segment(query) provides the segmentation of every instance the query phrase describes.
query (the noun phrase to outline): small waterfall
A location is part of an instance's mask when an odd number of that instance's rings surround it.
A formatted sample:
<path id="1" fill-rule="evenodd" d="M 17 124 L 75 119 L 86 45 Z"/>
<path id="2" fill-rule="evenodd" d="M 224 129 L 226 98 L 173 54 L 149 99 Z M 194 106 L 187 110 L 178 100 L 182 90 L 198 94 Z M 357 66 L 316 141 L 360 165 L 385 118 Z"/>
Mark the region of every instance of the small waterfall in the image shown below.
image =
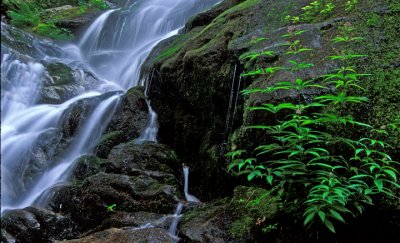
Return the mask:
<path id="1" fill-rule="evenodd" d="M 185 165 L 183 165 L 184 181 L 184 191 L 185 197 L 188 202 L 192 202 L 199 203 L 200 201 L 199 199 L 194 196 L 190 194 L 189 194 L 188 190 L 189 186 L 189 167 Z"/>
<path id="2" fill-rule="evenodd" d="M 146 99 L 146 102 L 148 107 L 149 117 L 149 121 L 146 127 L 139 138 L 134 141 L 138 144 L 144 143 L 142 142 L 147 141 L 157 142 L 158 124 L 157 120 L 157 116 L 156 112 L 152 109 L 150 100 Z"/>
<path id="3" fill-rule="evenodd" d="M 168 231 L 171 235 L 176 236 L 177 231 L 177 227 L 180 219 L 182 215 L 181 214 L 183 208 L 183 204 L 179 202 L 177 208 L 173 216 L 173 219 Z"/>
<path id="4" fill-rule="evenodd" d="M 165 220 L 172 218 L 171 224 L 170 225 L 167 232 L 177 240 L 179 240 L 177 233 L 177 230 L 179 222 L 183 214 L 182 213 L 184 206 L 183 202 L 179 202 L 173 215 L 170 215 L 164 216 L 158 220 L 154 221 L 156 222 L 147 223 L 141 226 L 134 228 L 137 230 L 148 228 L 152 228 L 162 224 L 163 223 L 167 221 Z M 187 202 L 200 203 L 199 199 L 188 193 L 188 187 L 189 171 L 189 167 L 184 164 L 183 163 L 184 185 L 184 191 L 186 199 Z"/>
<path id="5" fill-rule="evenodd" d="M 150 78 L 146 78 L 144 82 L 145 90 L 146 103 L 148 108 L 148 113 L 149 121 L 146 127 L 138 139 L 135 140 L 135 143 L 140 144 L 146 141 L 148 141 L 157 142 L 158 126 L 157 118 L 157 114 L 153 109 L 151 105 L 151 102 L 148 97 L 148 93 L 150 88 L 152 79 L 154 74 L 154 69 L 151 74 Z"/>

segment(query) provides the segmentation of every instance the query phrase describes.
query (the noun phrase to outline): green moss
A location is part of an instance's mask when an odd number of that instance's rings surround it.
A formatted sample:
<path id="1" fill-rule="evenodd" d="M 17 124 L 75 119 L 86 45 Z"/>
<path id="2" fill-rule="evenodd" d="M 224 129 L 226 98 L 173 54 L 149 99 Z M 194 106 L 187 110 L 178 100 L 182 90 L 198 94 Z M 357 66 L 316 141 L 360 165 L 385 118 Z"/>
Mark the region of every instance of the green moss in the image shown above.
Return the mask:
<path id="1" fill-rule="evenodd" d="M 47 22 L 45 23 L 40 23 L 36 26 L 31 29 L 33 32 L 41 36 L 43 36 L 58 40 L 71 40 L 73 37 L 72 33 L 65 29 L 60 28 L 56 26 L 53 22 Z"/>
<path id="2" fill-rule="evenodd" d="M 158 55 L 155 60 L 158 61 L 165 59 L 171 56 L 179 51 L 182 47 L 181 45 L 177 46 L 174 46 L 166 50 L 165 50 Z"/>
<path id="3" fill-rule="evenodd" d="M 65 85 L 71 83 L 74 79 L 72 75 L 72 71 L 69 67 L 64 64 L 60 63 L 52 63 L 48 65 L 47 66 L 46 68 L 50 76 L 52 76 L 55 83 L 55 86 L 60 86 Z"/>
<path id="4" fill-rule="evenodd" d="M 396 117 L 400 115 L 400 92 L 400 44 L 399 39 L 400 25 L 399 20 L 400 2 L 396 0 L 384 0 L 379 2 L 380 5 L 373 5 L 377 2 L 370 0 L 366 0 L 364 4 L 369 4 L 375 7 L 371 10 L 389 7 L 385 13 L 378 14 L 359 10 L 360 20 L 354 25 L 356 34 L 365 38 L 364 44 L 352 47 L 357 51 L 368 55 L 368 60 L 357 63 L 363 72 L 373 74 L 363 80 L 363 86 L 367 91 L 363 94 L 370 99 L 369 103 L 358 108 L 355 112 L 357 116 L 373 125 L 376 128 L 384 127 L 393 122 Z M 396 147 L 392 151 L 397 159 L 400 159 L 400 133 L 397 131 L 392 131 L 385 139 Z"/>
<path id="5" fill-rule="evenodd" d="M 232 237 L 237 238 L 242 238 L 248 236 L 251 232 L 251 230 L 254 225 L 254 218 L 249 216 L 245 216 L 235 221 L 232 225 L 230 229 L 230 233 Z"/>
<path id="6" fill-rule="evenodd" d="M 260 3 L 260 0 L 247 0 L 243 2 L 237 5 L 236 5 L 220 14 L 217 18 L 223 18 L 230 14 L 244 10 L 254 6 L 259 3 Z"/>
<path id="7" fill-rule="evenodd" d="M 103 143 L 108 141 L 113 140 L 116 138 L 120 137 L 122 134 L 122 132 L 120 131 L 112 131 L 114 132 L 110 132 L 103 135 L 99 140 L 98 145 L 102 144 Z"/>

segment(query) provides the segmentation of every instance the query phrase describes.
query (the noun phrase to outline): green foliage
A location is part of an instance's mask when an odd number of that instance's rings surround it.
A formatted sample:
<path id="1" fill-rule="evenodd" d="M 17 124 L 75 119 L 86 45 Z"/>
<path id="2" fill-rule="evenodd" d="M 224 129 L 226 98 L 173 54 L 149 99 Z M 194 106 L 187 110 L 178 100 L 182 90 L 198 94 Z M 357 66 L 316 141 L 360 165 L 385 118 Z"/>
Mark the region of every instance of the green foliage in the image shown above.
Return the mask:
<path id="1" fill-rule="evenodd" d="M 269 233 L 277 229 L 277 224 L 271 222 L 271 218 L 275 215 L 280 204 L 278 197 L 272 196 L 270 192 L 261 188 L 251 187 L 247 188 L 247 187 L 240 186 L 235 189 L 234 196 L 231 201 L 229 206 L 234 211 L 237 218 L 230 227 L 230 234 L 235 238 L 244 238 L 253 232 L 255 228 L 260 228 L 265 233 Z"/>
<path id="2" fill-rule="evenodd" d="M 54 23 L 50 22 L 45 22 L 47 23 L 40 23 L 32 29 L 34 32 L 42 36 L 46 36 L 51 38 L 54 39 L 58 39 L 63 40 L 72 39 L 73 36 L 72 35 L 68 30 L 61 28 L 57 27 Z"/>
<path id="3" fill-rule="evenodd" d="M 56 39 L 71 39 L 73 36 L 71 32 L 66 29 L 57 26 L 57 21 L 70 18 L 83 14 L 91 9 L 104 10 L 108 8 L 108 6 L 104 0 L 72 1 L 65 1 L 31 0 L 27 1 L 17 0 L 7 0 L 5 3 L 8 9 L 7 13 L 11 20 L 10 21 L 12 25 L 25 30 L 33 32 L 39 35 Z M 68 9 L 56 15 L 49 15 L 45 10 L 52 7 L 64 5 L 68 3 L 79 5 L 70 9 Z"/>
<path id="4" fill-rule="evenodd" d="M 8 2 L 9 9 L 7 13 L 11 19 L 11 24 L 17 27 L 33 27 L 38 25 L 40 21 L 40 15 L 38 6 L 33 3 L 28 1 L 10 0 Z"/>
<path id="5" fill-rule="evenodd" d="M 269 137 L 268 143 L 259 146 L 253 151 L 256 155 L 250 158 L 243 158 L 247 151 L 241 150 L 231 151 L 228 155 L 232 160 L 228 169 L 247 176 L 248 181 L 258 180 L 263 181 L 270 186 L 276 186 L 285 191 L 285 202 L 301 201 L 303 205 L 304 226 L 308 226 L 321 224 L 335 234 L 335 224 L 346 221 L 346 217 L 351 216 L 355 217 L 364 211 L 364 206 L 373 204 L 375 196 L 397 197 L 395 192 L 400 188 L 398 181 L 398 172 L 396 168 L 399 163 L 393 160 L 385 151 L 390 145 L 379 138 L 376 134 L 386 132 L 375 129 L 369 124 L 358 121 L 345 112 L 345 108 L 369 101 L 366 97 L 349 94 L 353 90 L 364 90 L 359 79 L 370 75 L 358 73 L 355 67 L 348 64 L 354 59 L 363 58 L 367 55 L 354 53 L 344 50 L 328 58 L 339 61 L 343 66 L 332 73 L 310 80 L 303 80 L 299 78 L 289 81 L 278 82 L 264 89 L 250 90 L 243 92 L 247 94 L 257 92 L 273 93 L 285 90 L 294 91 L 298 98 L 290 102 L 275 104 L 269 103 L 254 107 L 247 107 L 248 110 L 268 112 L 275 116 L 283 114 L 280 119 L 271 124 L 250 126 L 249 129 L 263 129 Z M 290 72 L 313 66 L 309 64 L 301 64 L 291 61 L 295 68 L 281 67 L 270 67 L 248 72 L 242 76 L 272 74 L 263 70 L 273 69 Z M 375 134 L 375 137 L 345 137 L 330 128 L 339 127 L 347 129 L 356 129 L 366 134 Z M 284 45 L 288 47 L 286 55 L 299 55 L 304 51 L 312 51 L 311 49 L 302 47 L 300 41 L 296 40 Z M 331 41 L 335 44 L 345 45 L 357 41 L 362 41 L 361 37 L 345 36 L 337 36 Z M 304 99 L 303 94 L 308 90 L 319 90 L 322 94 L 311 99 Z M 264 53 L 252 53 L 244 57 L 256 58 Z M 389 127 L 393 129 L 398 129 L 398 120 L 395 120 Z"/>
<path id="6" fill-rule="evenodd" d="M 116 204 L 113 204 L 106 206 L 107 212 L 109 212 L 110 213 L 115 211 L 117 205 Z"/>
<path id="7" fill-rule="evenodd" d="M 105 10 L 109 8 L 107 4 L 104 0 L 85 0 L 80 2 L 81 6 L 84 6 L 96 8 L 101 10 Z"/>

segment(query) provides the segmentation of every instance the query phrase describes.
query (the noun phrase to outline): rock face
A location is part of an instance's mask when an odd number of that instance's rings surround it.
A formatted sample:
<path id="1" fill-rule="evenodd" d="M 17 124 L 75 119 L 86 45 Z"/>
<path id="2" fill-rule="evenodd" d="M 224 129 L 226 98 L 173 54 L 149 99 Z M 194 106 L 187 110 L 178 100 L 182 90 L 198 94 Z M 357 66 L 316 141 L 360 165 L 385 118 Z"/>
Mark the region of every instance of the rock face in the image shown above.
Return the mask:
<path id="1" fill-rule="evenodd" d="M 253 38 L 262 37 L 267 34 L 263 30 L 265 23 L 270 23 L 270 28 L 282 30 L 272 35 L 283 33 L 287 30 L 281 28 L 284 24 L 276 21 L 277 17 L 271 12 L 289 9 L 286 2 L 278 1 L 263 1 L 249 0 L 245 1 L 225 0 L 216 7 L 191 19 L 186 26 L 182 34 L 160 43 L 153 51 L 143 67 L 143 73 L 153 73 L 149 95 L 155 110 L 159 117 L 159 140 L 173 147 L 182 158 L 193 167 L 195 186 L 200 189 L 197 194 L 204 198 L 224 194 L 227 188 L 232 188 L 230 178 L 226 174 L 224 153 L 228 152 L 227 142 L 229 134 L 242 124 L 243 105 L 244 101 L 241 95 L 236 96 L 237 92 L 249 86 L 249 80 L 238 78 L 246 65 L 239 60 L 240 55 L 247 51 L 257 51 L 252 42 Z M 319 36 L 312 32 L 306 40 L 321 45 L 318 41 Z M 280 54 L 268 61 L 273 62 L 287 58 Z M 294 5 L 301 5 L 306 1 L 295 1 Z M 246 113 L 244 119 L 254 119 Z M 207 188 L 213 186 L 213 192 L 207 192 Z M 277 40 L 270 45 L 278 45 L 281 41 Z M 252 97 L 253 100 L 266 100 L 261 98 Z M 258 87 L 266 84 L 260 82 Z M 174 109 L 174 114 L 169 113 Z M 246 126 L 248 121 L 243 121 Z"/>

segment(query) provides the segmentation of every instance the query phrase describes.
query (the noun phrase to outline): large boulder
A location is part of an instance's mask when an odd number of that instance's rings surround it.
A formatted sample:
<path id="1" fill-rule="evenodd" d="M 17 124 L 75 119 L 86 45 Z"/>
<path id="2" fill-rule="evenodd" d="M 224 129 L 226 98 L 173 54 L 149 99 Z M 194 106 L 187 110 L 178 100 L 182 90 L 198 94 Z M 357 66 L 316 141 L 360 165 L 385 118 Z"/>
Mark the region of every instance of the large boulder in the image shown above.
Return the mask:
<path id="1" fill-rule="evenodd" d="M 65 187 L 55 193 L 55 197 L 51 205 L 54 210 L 66 213 L 71 214 L 71 218 L 81 226 L 83 230 L 89 230 L 98 226 L 115 212 L 138 212 L 142 211 L 163 214 L 168 214 L 174 211 L 178 199 L 176 186 L 164 184 L 148 176 L 143 175 L 135 176 L 131 176 L 116 174 L 99 173 L 90 177 L 86 178 L 83 182 L 76 186 Z M 115 204 L 115 208 L 109 209 L 108 206 Z"/>
<path id="2" fill-rule="evenodd" d="M 180 164 L 174 151 L 169 148 L 165 145 L 150 142 L 142 144 L 136 144 L 134 140 L 133 142 L 118 145 L 112 149 L 107 159 L 106 171 L 112 173 L 116 173 L 128 175 L 136 175 L 144 173 L 163 174 L 170 174 L 174 172 L 178 172 L 182 167 Z"/>
<path id="3" fill-rule="evenodd" d="M 139 137 L 141 133 L 145 128 L 148 122 L 148 108 L 145 97 L 143 87 L 136 87 L 127 91 L 123 96 L 108 126 L 105 130 L 105 134 L 100 139 L 95 149 L 96 153 L 99 157 L 106 158 L 113 147 L 118 144 L 130 141 Z"/>
<path id="4" fill-rule="evenodd" d="M 205 203 L 205 204 L 192 208 L 185 212 L 180 227 L 180 237 L 190 242 L 257 242 L 255 232 L 261 227 L 268 225 L 273 225 L 275 217 L 278 211 L 278 198 L 269 195 L 266 190 L 259 188 L 238 186 L 235 190 L 233 198 L 227 198 Z M 258 204 L 251 203 L 258 200 Z"/>
<path id="5" fill-rule="evenodd" d="M 44 209 L 32 207 L 29 207 L 24 209 L 14 210 L 7 212 L 2 218 L 2 242 L 18 242 L 22 243 L 39 242 L 51 242 L 57 239 L 69 239 L 77 236 L 75 226 L 69 218 L 63 216 Z"/>

